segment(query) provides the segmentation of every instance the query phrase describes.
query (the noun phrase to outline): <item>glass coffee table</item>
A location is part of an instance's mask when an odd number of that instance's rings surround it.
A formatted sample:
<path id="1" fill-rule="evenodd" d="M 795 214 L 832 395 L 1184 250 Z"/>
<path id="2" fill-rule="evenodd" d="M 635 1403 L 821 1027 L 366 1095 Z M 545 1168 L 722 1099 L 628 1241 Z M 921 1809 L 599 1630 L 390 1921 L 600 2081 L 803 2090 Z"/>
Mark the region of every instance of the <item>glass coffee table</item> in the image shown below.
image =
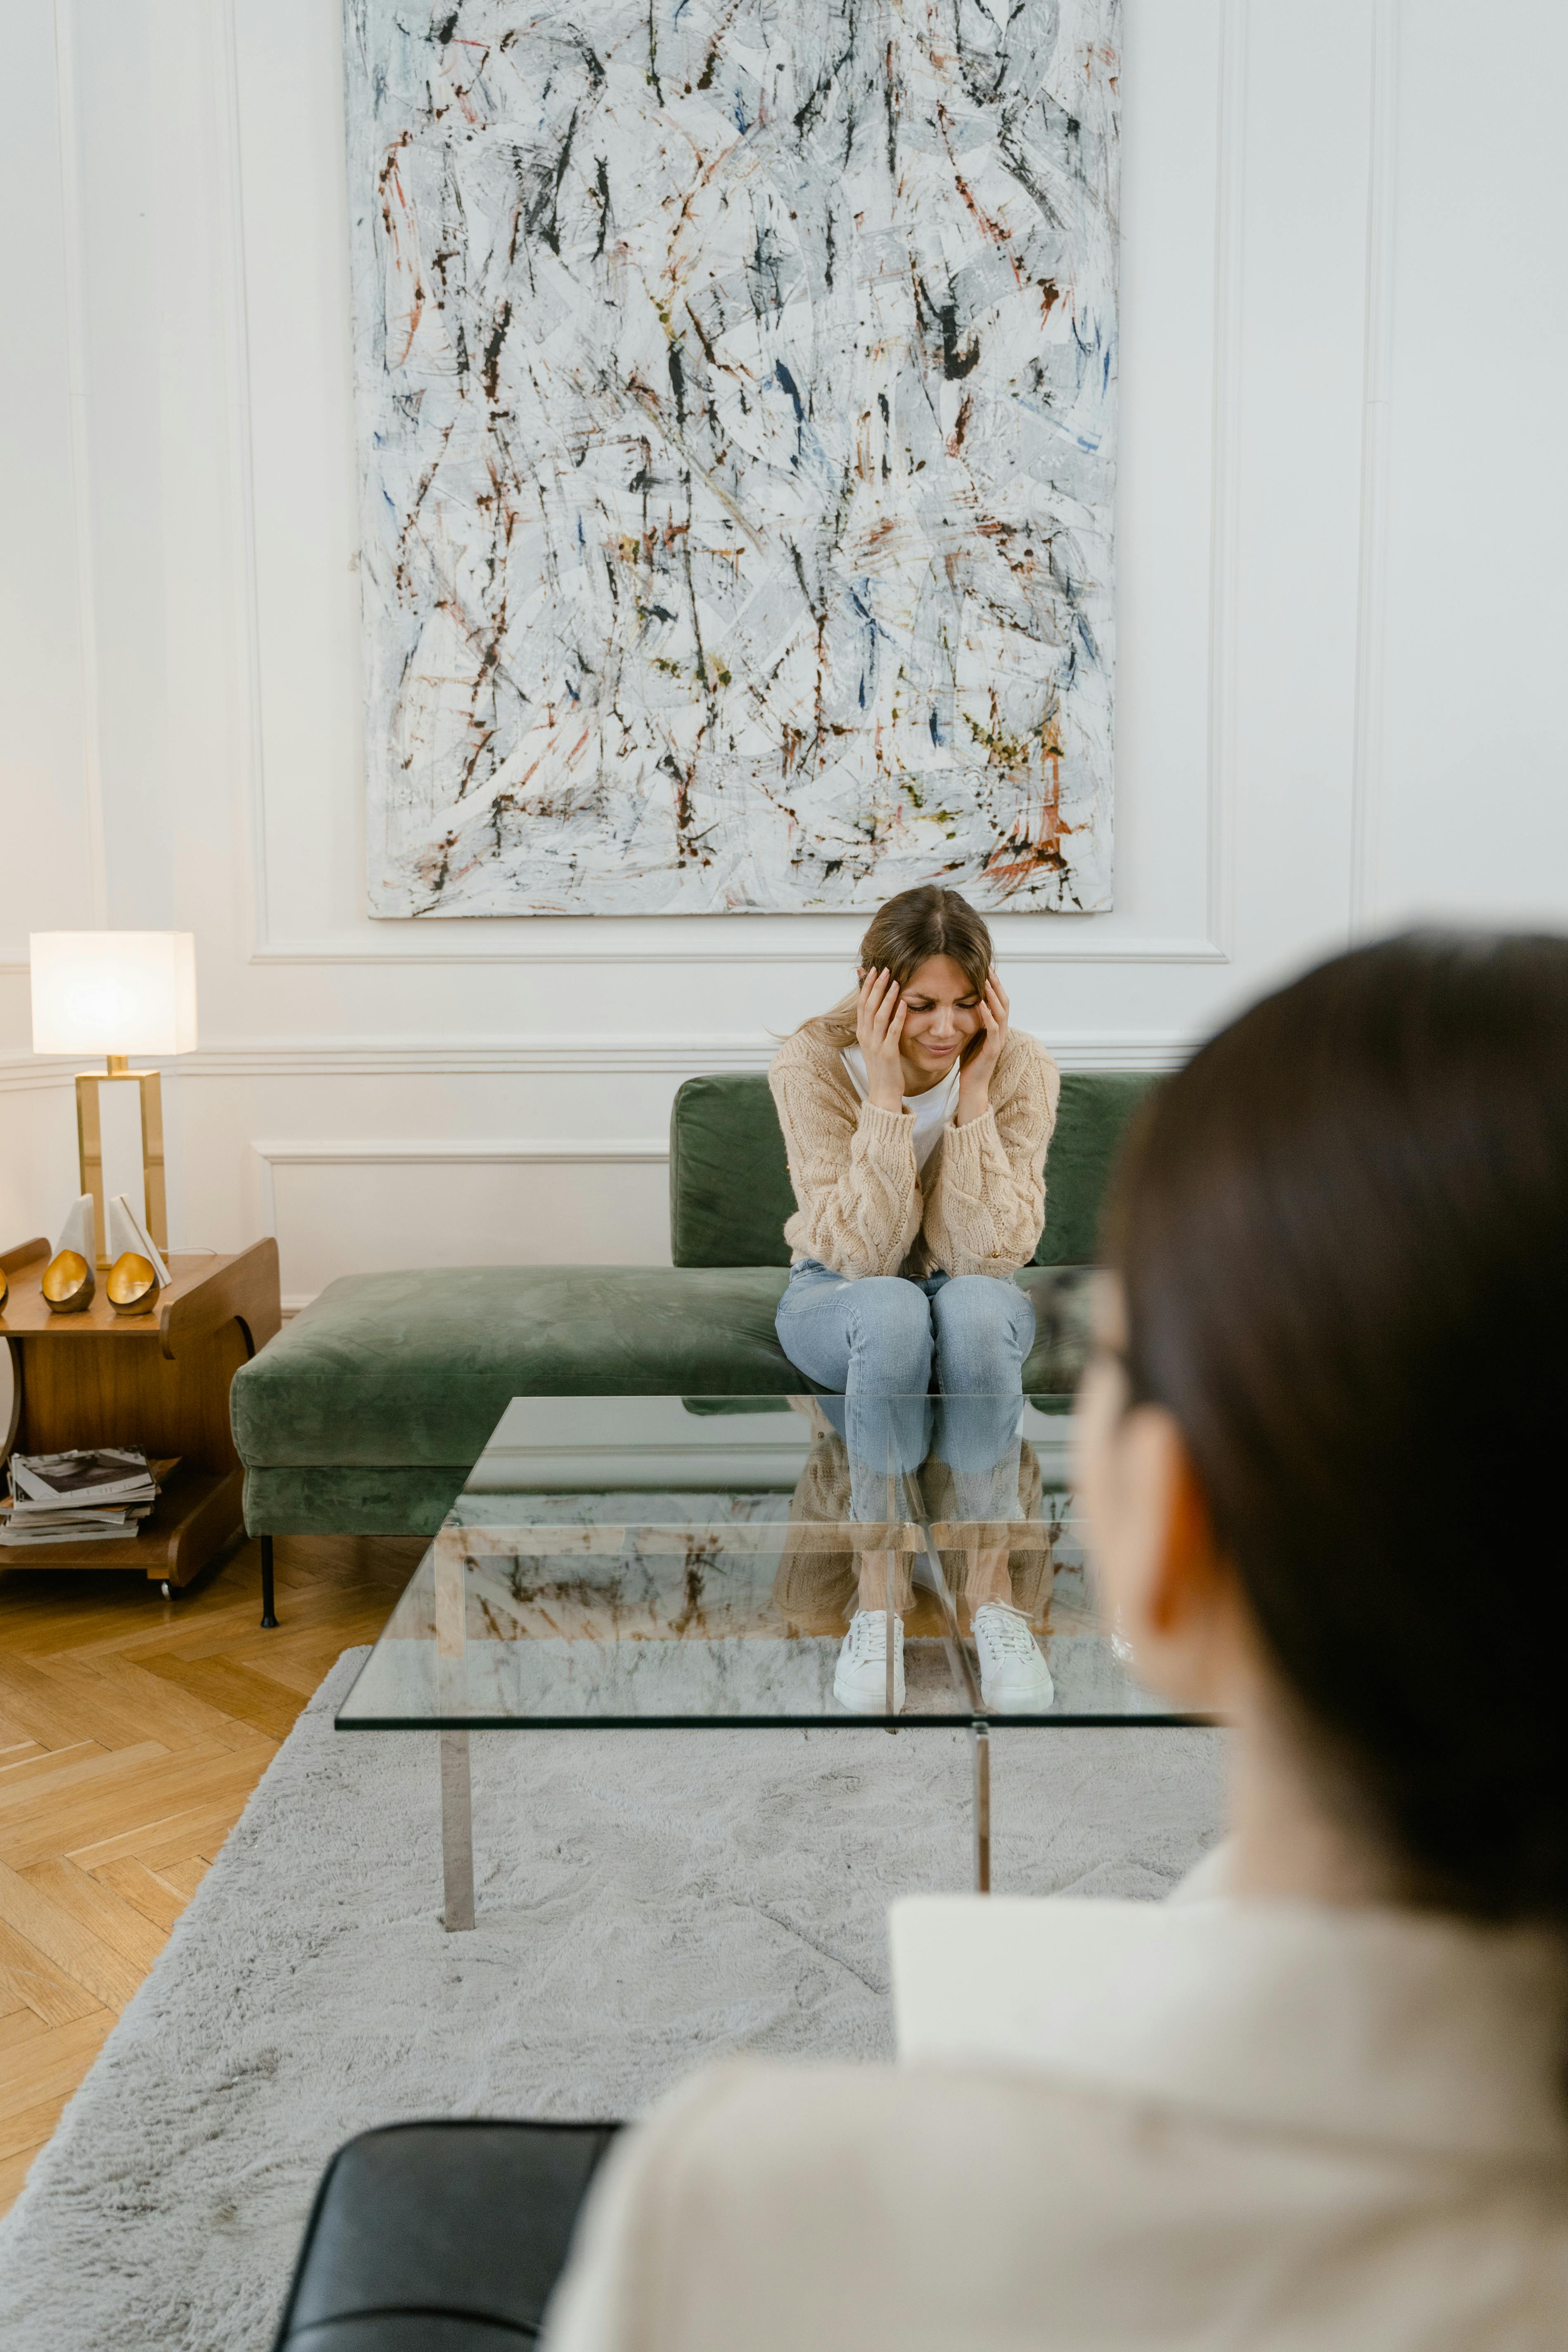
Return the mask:
<path id="1" fill-rule="evenodd" d="M 468 1739 L 475 1730 L 965 1727 L 973 1738 L 975 1887 L 990 1881 L 989 1729 L 993 1722 L 1060 1728 L 1116 1723 L 1189 1724 L 1129 1681 L 1114 1638 L 1099 1622 L 1067 1486 L 1066 1422 L 1013 1397 L 530 1397 L 512 1400 L 334 1718 L 339 1730 L 437 1733 L 447 1927 L 474 1925 Z M 1050 1681 L 1026 1710 L 986 1704 L 973 1632 L 973 1609 L 1000 1597 L 1024 1615 L 1047 1658 Z M 897 1610 L 904 1623 L 902 1706 L 898 1706 L 890 1643 L 883 1685 L 851 1711 L 833 1695 L 839 1647 L 856 1608 Z"/>

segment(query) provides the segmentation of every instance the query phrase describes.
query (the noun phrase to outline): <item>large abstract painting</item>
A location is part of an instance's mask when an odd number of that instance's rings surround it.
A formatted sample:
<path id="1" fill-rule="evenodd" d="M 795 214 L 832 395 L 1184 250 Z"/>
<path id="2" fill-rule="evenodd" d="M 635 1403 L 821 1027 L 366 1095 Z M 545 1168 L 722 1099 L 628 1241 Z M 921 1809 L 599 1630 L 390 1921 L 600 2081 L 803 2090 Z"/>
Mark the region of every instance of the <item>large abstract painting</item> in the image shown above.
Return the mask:
<path id="1" fill-rule="evenodd" d="M 987 908 L 1088 912 L 1110 904 L 1118 0 L 346 0 L 349 150 L 366 626 L 371 908 L 383 917 L 863 908 L 919 880 L 945 879 Z"/>

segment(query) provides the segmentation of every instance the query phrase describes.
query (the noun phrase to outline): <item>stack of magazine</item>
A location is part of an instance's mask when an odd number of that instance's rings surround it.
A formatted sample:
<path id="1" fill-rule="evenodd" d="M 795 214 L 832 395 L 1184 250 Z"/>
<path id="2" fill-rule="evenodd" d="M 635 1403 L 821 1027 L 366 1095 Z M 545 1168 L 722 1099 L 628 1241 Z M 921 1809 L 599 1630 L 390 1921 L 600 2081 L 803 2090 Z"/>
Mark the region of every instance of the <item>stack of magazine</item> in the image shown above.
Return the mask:
<path id="1" fill-rule="evenodd" d="M 138 1533 L 140 1522 L 150 1514 L 160 1489 L 144 1453 L 132 1449 L 104 1448 L 37 1454 L 13 1454 L 7 1462 L 10 1504 L 0 1503 L 0 1547 L 121 1539 Z"/>

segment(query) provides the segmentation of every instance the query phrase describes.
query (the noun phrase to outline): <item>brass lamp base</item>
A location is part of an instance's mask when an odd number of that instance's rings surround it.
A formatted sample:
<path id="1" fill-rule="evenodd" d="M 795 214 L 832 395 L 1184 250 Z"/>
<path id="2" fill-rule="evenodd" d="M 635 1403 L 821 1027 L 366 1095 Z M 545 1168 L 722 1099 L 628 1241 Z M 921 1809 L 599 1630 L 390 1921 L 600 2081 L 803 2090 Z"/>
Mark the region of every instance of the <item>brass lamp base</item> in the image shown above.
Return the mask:
<path id="1" fill-rule="evenodd" d="M 111 1264 L 106 1251 L 108 1231 L 103 1171 L 99 1089 L 104 1083 L 132 1083 L 139 1087 L 146 1229 L 156 1247 L 166 1258 L 168 1244 L 160 1072 L 129 1070 L 127 1055 L 109 1055 L 106 1072 L 79 1072 L 75 1077 L 81 1192 L 91 1193 L 94 1208 L 98 1268 L 104 1271 Z"/>

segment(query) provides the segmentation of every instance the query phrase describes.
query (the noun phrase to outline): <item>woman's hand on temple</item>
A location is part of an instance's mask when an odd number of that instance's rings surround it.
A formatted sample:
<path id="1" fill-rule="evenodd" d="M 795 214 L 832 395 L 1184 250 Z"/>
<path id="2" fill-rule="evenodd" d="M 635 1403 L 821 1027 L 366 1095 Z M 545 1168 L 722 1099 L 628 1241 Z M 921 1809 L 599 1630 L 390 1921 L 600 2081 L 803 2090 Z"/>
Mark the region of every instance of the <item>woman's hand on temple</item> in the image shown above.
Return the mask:
<path id="1" fill-rule="evenodd" d="M 896 1114 L 901 1111 L 905 1087 L 900 1048 L 905 1010 L 900 987 L 887 970 L 872 969 L 864 975 L 859 988 L 857 1010 L 857 1036 L 866 1066 L 868 1100 L 877 1107 Z"/>
<path id="2" fill-rule="evenodd" d="M 994 968 L 987 979 L 979 1007 L 984 1031 L 984 1043 L 972 1060 L 962 1067 L 955 1123 L 961 1126 L 983 1116 L 989 1108 L 989 1087 L 1008 1034 L 1010 1005 Z"/>

